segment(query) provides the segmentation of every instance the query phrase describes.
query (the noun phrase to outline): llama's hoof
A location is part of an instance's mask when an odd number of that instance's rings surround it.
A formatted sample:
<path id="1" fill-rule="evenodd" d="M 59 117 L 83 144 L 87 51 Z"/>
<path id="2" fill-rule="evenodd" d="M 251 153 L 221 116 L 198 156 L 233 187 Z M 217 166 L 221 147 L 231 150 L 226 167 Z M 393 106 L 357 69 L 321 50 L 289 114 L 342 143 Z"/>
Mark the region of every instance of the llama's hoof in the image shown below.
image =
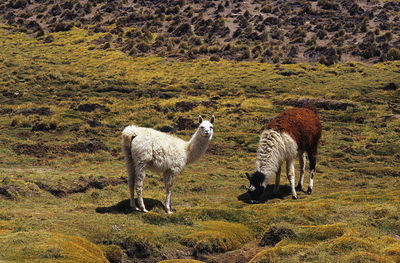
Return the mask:
<path id="1" fill-rule="evenodd" d="M 293 201 L 294 200 L 297 200 L 299 198 L 296 196 L 292 196 Z"/>
<path id="2" fill-rule="evenodd" d="M 309 187 L 307 191 L 307 195 L 308 193 L 310 195 L 312 192 L 312 188 Z"/>
<path id="3" fill-rule="evenodd" d="M 132 206 L 132 204 L 130 207 L 132 211 L 139 211 L 139 210 L 136 206 Z"/>
<path id="4" fill-rule="evenodd" d="M 140 209 L 139 211 L 145 213 L 149 212 L 148 211 L 147 209 L 143 208 L 144 209 Z"/>
<path id="5" fill-rule="evenodd" d="M 169 214 L 172 214 L 174 212 L 170 211 L 166 211 L 168 215 Z"/>
<path id="6" fill-rule="evenodd" d="M 295 191 L 299 191 L 303 192 L 302 185 L 297 185 L 295 189 L 297 190 Z"/>

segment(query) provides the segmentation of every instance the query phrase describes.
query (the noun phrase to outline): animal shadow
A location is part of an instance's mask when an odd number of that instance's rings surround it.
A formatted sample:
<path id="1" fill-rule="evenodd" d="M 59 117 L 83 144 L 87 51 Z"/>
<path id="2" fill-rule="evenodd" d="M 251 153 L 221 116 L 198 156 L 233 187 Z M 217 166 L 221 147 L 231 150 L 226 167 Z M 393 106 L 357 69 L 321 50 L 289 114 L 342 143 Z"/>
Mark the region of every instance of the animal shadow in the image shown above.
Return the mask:
<path id="1" fill-rule="evenodd" d="M 117 214 L 127 214 L 135 212 L 130 206 L 130 199 L 126 199 L 121 201 L 114 205 L 107 207 L 97 207 L 95 211 L 98 213 L 102 213 L 102 214 L 106 213 Z M 158 200 L 148 198 L 144 198 L 144 201 L 146 209 L 150 211 L 157 207 L 159 207 L 162 209 L 164 209 L 163 203 Z M 136 198 L 135 200 L 137 207 L 138 203 Z"/>
<path id="2" fill-rule="evenodd" d="M 268 185 L 261 197 L 259 201 L 261 202 L 259 203 L 264 203 L 268 201 L 276 198 L 283 199 L 288 196 L 291 195 L 291 189 L 289 185 L 280 185 L 279 191 L 277 195 L 274 195 L 273 192 L 274 184 L 270 185 Z M 249 204 L 251 203 L 251 199 L 249 194 L 247 193 L 249 192 L 245 192 L 237 197 L 238 199 L 239 200 Z"/>

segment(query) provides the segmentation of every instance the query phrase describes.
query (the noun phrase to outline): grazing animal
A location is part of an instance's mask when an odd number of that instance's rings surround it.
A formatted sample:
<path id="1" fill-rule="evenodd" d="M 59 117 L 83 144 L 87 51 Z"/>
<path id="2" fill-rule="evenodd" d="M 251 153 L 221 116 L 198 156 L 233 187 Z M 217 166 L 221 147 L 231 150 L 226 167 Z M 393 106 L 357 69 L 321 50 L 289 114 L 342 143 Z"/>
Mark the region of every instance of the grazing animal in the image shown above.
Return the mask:
<path id="1" fill-rule="evenodd" d="M 293 199 L 297 199 L 296 189 L 302 191 L 306 161 L 305 152 L 308 155 L 310 168 L 310 179 L 307 194 L 311 194 L 313 189 L 313 183 L 315 171 L 317 151 L 319 140 L 321 136 L 321 127 L 320 120 L 316 112 L 316 107 L 311 105 L 305 108 L 295 108 L 284 111 L 267 124 L 260 138 L 255 171 L 252 175 L 245 173 L 250 182 L 249 193 L 251 197 L 252 203 L 257 203 L 265 189 L 270 178 L 275 177 L 275 186 L 273 192 L 276 196 L 279 190 L 281 168 L 283 161 L 286 161 L 286 171 L 290 184 Z M 295 172 L 294 161 L 297 156 L 299 158 L 300 168 L 300 178 L 297 186 L 295 190 Z"/>
<path id="2" fill-rule="evenodd" d="M 199 115 L 199 127 L 189 141 L 185 141 L 181 139 L 165 133 L 148 128 L 133 126 L 127 126 L 122 133 L 122 148 L 125 158 L 128 177 L 128 183 L 130 191 L 130 205 L 132 209 L 147 212 L 143 200 L 143 184 L 145 177 L 145 170 L 149 169 L 155 172 L 163 174 L 166 191 L 166 197 L 164 206 L 167 213 L 171 213 L 171 189 L 176 176 L 181 173 L 184 167 L 188 164 L 197 160 L 206 152 L 213 135 L 214 114 L 209 121 L 204 120 Z M 138 197 L 138 201 L 139 209 L 137 209 L 134 198 L 135 186 Z"/>

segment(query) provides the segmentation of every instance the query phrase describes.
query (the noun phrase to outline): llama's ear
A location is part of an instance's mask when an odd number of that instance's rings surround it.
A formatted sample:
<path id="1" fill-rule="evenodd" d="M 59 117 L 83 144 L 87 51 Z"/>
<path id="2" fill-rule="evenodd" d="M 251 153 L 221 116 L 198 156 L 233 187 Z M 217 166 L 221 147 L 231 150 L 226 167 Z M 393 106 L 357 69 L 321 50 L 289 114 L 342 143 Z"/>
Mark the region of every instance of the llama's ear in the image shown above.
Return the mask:
<path id="1" fill-rule="evenodd" d="M 203 121 L 203 119 L 201 115 L 199 115 L 198 121 L 199 119 L 199 123 L 200 125 Z"/>
<path id="2" fill-rule="evenodd" d="M 213 125 L 215 118 L 215 117 L 216 116 L 212 115 L 210 120 L 210 124 L 211 122 Z"/>
<path id="3" fill-rule="evenodd" d="M 247 178 L 248 178 L 249 181 L 251 181 L 251 175 L 247 172 L 245 173 Z"/>

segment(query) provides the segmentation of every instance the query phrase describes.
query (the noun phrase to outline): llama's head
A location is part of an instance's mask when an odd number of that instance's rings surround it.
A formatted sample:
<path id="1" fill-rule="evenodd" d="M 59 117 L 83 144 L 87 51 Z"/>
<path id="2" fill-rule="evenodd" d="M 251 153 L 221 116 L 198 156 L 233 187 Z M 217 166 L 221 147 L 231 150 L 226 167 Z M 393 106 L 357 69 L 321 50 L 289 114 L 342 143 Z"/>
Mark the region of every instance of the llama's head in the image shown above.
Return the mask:
<path id="1" fill-rule="evenodd" d="M 246 172 L 246 175 L 250 183 L 250 187 L 248 188 L 248 192 L 251 198 L 251 203 L 256 204 L 254 203 L 258 203 L 260 198 L 264 191 L 266 187 L 265 182 L 264 184 L 265 179 L 265 175 L 259 171 L 255 171 L 251 176 L 250 174 Z"/>
<path id="2" fill-rule="evenodd" d="M 199 132 L 202 137 L 205 137 L 211 139 L 213 135 L 213 125 L 215 117 L 212 115 L 209 121 L 205 120 L 200 116 L 199 117 Z"/>

